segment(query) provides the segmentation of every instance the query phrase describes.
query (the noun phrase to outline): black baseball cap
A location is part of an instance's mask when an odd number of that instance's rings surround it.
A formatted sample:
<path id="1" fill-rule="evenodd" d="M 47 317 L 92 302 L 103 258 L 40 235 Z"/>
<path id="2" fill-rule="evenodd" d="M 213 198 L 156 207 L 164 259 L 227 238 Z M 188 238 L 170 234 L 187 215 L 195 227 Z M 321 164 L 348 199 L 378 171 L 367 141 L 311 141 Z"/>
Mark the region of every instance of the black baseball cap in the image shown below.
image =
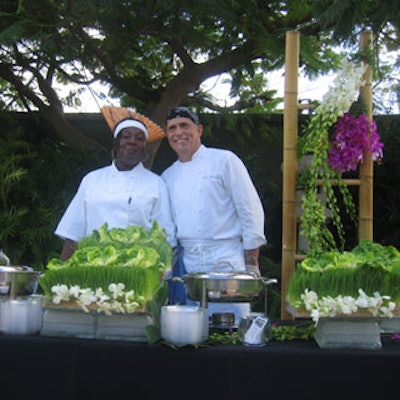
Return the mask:
<path id="1" fill-rule="evenodd" d="M 193 111 L 188 108 L 183 106 L 180 106 L 173 109 L 172 109 L 168 112 L 166 120 L 168 121 L 175 118 L 180 117 L 188 118 L 193 121 L 196 125 L 199 125 L 199 118 L 197 114 Z"/>

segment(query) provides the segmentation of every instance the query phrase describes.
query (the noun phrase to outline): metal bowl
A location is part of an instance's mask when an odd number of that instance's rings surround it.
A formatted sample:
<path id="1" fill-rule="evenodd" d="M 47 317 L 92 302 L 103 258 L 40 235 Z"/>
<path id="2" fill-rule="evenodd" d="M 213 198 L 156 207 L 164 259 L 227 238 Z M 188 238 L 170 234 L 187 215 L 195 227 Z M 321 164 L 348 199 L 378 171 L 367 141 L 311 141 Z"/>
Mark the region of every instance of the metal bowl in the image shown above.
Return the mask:
<path id="1" fill-rule="evenodd" d="M 206 300 L 214 302 L 244 302 L 252 301 L 258 297 L 266 286 L 277 281 L 275 278 L 266 278 L 255 276 L 254 274 L 245 272 L 214 272 L 210 273 L 196 273 L 184 275 L 180 278 L 174 278 L 174 280 L 178 280 L 184 283 L 186 287 L 188 297 L 192 300 L 204 300 L 205 295 Z"/>
<path id="2" fill-rule="evenodd" d="M 35 294 L 37 290 L 41 273 L 28 266 L 0 266 L 0 296 L 9 296 L 14 299 L 17 296 L 25 296 Z"/>
<path id="3" fill-rule="evenodd" d="M 232 327 L 230 326 L 234 326 L 235 322 L 235 315 L 236 314 L 227 312 L 228 313 L 213 313 L 210 318 L 210 321 L 213 327 L 227 326 Z"/>

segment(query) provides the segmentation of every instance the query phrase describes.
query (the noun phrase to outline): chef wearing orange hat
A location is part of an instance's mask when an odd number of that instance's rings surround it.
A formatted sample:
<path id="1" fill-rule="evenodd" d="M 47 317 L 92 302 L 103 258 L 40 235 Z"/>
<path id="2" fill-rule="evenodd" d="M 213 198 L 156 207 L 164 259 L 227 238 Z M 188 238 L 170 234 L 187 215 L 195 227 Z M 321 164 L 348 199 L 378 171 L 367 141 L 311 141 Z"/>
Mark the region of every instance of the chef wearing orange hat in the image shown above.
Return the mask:
<path id="1" fill-rule="evenodd" d="M 148 136 L 148 129 L 144 123 L 134 118 L 126 118 L 116 125 L 113 132 L 114 142 L 112 154 L 113 159 L 111 164 L 88 173 L 82 180 L 77 191 L 58 224 L 55 234 L 65 240 L 60 259 L 64 261 L 73 254 L 80 239 L 91 234 L 96 229 L 107 223 L 109 228 L 125 228 L 130 225 L 139 226 L 150 229 L 155 221 L 166 231 L 167 239 L 172 246 L 176 247 L 175 228 L 172 217 L 169 198 L 166 186 L 161 177 L 144 167 L 143 162 L 146 156 L 146 148 Z"/>

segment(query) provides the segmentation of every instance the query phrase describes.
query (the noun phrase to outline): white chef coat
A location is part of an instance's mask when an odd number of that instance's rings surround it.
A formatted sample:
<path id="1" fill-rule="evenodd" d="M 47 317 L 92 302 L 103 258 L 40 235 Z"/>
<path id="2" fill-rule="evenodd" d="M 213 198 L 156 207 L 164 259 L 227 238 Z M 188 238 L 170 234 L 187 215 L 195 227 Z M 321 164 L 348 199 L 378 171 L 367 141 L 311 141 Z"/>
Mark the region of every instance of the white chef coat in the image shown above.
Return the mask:
<path id="1" fill-rule="evenodd" d="M 177 237 L 184 249 L 183 258 L 187 273 L 216 270 L 245 270 L 244 249 L 251 249 L 258 248 L 267 242 L 264 233 L 264 211 L 259 197 L 247 169 L 241 159 L 229 150 L 210 148 L 201 145 L 189 162 L 176 161 L 162 173 L 162 177 L 166 182 L 170 195 L 173 216 L 177 227 Z M 212 311 L 214 306 L 209 302 L 210 313 L 220 311 Z M 234 303 L 229 303 L 231 309 Z"/>
<path id="2" fill-rule="evenodd" d="M 108 223 L 108 228 L 125 228 L 130 225 L 139 226 L 150 229 L 155 221 L 166 230 L 167 239 L 172 246 L 176 247 L 175 227 L 172 217 L 168 192 L 165 184 L 161 177 L 146 168 L 140 163 L 130 171 L 119 171 L 113 163 L 111 165 L 89 172 L 82 180 L 75 195 L 67 208 L 54 233 L 61 237 L 77 241 L 91 234 L 95 229 L 99 229 L 104 223 Z"/>

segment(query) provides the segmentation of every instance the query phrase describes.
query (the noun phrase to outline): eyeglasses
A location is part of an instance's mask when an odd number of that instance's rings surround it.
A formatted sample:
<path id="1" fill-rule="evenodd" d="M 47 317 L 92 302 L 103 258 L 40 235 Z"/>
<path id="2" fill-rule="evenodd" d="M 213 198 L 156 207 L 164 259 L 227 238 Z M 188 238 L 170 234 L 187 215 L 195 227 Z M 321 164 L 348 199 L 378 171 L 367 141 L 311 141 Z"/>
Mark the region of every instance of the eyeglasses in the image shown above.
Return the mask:
<path id="1" fill-rule="evenodd" d="M 179 117 L 188 118 L 191 120 L 197 125 L 199 124 L 199 118 L 196 113 L 189 109 L 189 108 L 181 106 L 173 109 L 168 112 L 167 117 L 167 121 Z"/>

